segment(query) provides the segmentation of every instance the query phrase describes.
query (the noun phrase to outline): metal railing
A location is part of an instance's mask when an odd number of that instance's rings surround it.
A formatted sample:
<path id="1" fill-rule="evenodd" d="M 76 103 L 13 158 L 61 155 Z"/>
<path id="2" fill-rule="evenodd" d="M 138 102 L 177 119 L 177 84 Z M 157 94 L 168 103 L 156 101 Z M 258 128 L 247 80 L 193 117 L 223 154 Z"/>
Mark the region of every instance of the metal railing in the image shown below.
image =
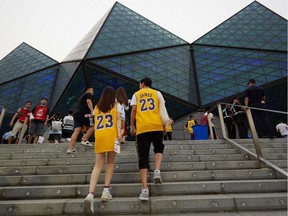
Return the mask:
<path id="1" fill-rule="evenodd" d="M 256 158 L 261 168 L 267 167 L 268 166 L 281 173 L 288 177 L 288 173 L 283 169 L 277 166 L 270 161 L 264 158 L 262 152 L 260 145 L 260 142 L 251 113 L 251 109 L 259 110 L 267 112 L 271 112 L 283 114 L 288 114 L 287 112 L 278 111 L 259 108 L 249 107 L 237 105 L 233 105 L 239 107 L 244 108 L 247 116 L 247 118 L 251 132 L 253 137 L 253 141 L 256 154 L 248 149 L 247 149 L 234 141 L 228 138 L 223 116 L 222 109 L 221 105 L 231 105 L 233 104 L 223 103 L 218 103 L 217 105 L 220 121 L 222 132 L 223 137 L 224 141 L 228 142 L 236 146 L 248 154 Z"/>
<path id="2" fill-rule="evenodd" d="M 4 107 L 3 107 L 1 112 L 0 119 L 0 128 L 1 128 L 3 120 L 4 120 L 4 117 L 6 112 L 6 108 Z"/>

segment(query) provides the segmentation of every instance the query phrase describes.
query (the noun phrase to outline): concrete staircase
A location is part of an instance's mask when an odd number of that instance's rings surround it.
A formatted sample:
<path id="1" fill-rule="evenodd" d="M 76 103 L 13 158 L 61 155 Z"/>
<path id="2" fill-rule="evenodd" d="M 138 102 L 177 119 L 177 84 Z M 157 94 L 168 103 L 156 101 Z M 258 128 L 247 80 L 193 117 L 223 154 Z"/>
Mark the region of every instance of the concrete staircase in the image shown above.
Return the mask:
<path id="1" fill-rule="evenodd" d="M 104 179 L 104 173 L 101 177 L 95 193 L 95 215 L 200 215 L 225 215 L 229 216 L 244 215 L 287 215 L 287 180 L 285 176 L 269 168 L 260 169 L 256 161 L 230 144 L 224 144 L 222 140 L 206 141 L 175 140 L 165 142 L 164 160 L 162 166 L 162 173 L 163 185 L 150 184 L 150 201 L 145 202 L 137 200 L 141 189 L 140 179 L 137 166 L 137 156 L 135 149 L 134 142 L 126 142 L 116 160 L 115 171 L 111 187 L 113 199 L 107 203 L 99 202 Z M 30 145 L 25 144 L 17 145 L 0 145 L 0 215 L 6 216 L 15 215 L 19 216 L 52 215 L 83 215 L 83 198 L 87 195 L 91 171 L 94 165 L 94 149 L 77 145 L 78 153 L 69 155 L 65 153 L 68 143 L 54 144 Z M 287 170 L 287 139 L 261 139 L 261 145 L 264 156 L 275 164 Z M 253 149 L 252 140 L 235 140 L 249 149 Z M 152 183 L 154 159 L 151 152 L 151 175 L 148 180 Z"/>

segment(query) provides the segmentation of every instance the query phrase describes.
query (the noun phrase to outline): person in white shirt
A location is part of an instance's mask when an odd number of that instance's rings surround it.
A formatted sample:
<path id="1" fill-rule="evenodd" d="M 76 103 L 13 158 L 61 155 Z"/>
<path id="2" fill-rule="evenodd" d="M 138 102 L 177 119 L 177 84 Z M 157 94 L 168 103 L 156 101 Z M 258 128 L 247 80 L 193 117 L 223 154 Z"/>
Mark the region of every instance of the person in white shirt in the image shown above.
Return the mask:
<path id="1" fill-rule="evenodd" d="M 213 134 L 214 139 L 218 139 L 218 137 L 216 133 L 215 127 L 213 121 L 212 121 L 214 117 L 212 113 L 210 111 L 210 107 L 206 107 L 205 110 L 204 116 L 208 116 L 208 113 L 211 120 L 211 123 Z M 208 134 L 210 137 L 211 138 L 209 127 L 209 124 L 208 126 Z"/>
<path id="2" fill-rule="evenodd" d="M 122 145 L 124 143 L 127 135 L 127 128 L 125 124 L 126 123 L 126 119 L 125 112 L 129 110 L 129 104 L 126 92 L 124 88 L 122 87 L 118 87 L 116 91 L 116 101 L 120 104 L 121 108 L 121 136 L 123 137 L 123 141 Z"/>
<path id="3" fill-rule="evenodd" d="M 284 139 L 285 138 L 288 136 L 288 128 L 287 124 L 286 124 L 281 121 L 280 123 L 276 125 L 276 131 L 281 133 L 281 135 Z"/>
<path id="4" fill-rule="evenodd" d="M 74 129 L 74 123 L 73 112 L 74 111 L 70 110 L 68 111 L 68 115 L 64 117 L 63 121 L 62 138 L 66 139 L 69 143 L 71 141 L 71 137 L 73 133 Z"/>
<path id="5" fill-rule="evenodd" d="M 9 131 L 5 133 L 4 134 L 2 137 L 2 142 L 0 143 L 4 144 L 8 144 L 8 138 L 11 137 L 12 131 L 11 129 L 10 131 Z"/>

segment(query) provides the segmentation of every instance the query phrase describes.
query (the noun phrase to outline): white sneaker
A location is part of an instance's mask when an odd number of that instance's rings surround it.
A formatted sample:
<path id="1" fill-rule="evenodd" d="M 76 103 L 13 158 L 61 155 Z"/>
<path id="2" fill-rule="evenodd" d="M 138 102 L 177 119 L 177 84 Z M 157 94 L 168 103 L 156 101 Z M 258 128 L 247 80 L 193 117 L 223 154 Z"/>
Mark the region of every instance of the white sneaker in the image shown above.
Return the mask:
<path id="1" fill-rule="evenodd" d="M 90 193 L 89 193 L 84 200 L 84 215 L 87 216 L 93 216 L 94 214 L 94 202 L 93 200 L 94 196 Z"/>
<path id="2" fill-rule="evenodd" d="M 139 200 L 144 201 L 149 201 L 149 193 L 148 189 L 147 192 L 144 192 L 142 189 L 142 192 L 139 196 Z"/>
<path id="3" fill-rule="evenodd" d="M 81 144 L 88 147 L 93 147 L 93 145 L 87 140 L 88 141 L 83 141 L 82 139 Z"/>
<path id="4" fill-rule="evenodd" d="M 159 171 L 154 170 L 154 178 L 153 179 L 155 184 L 161 184 L 162 183 L 161 172 Z"/>
<path id="5" fill-rule="evenodd" d="M 108 192 L 104 191 L 102 192 L 101 201 L 106 202 L 112 199 L 112 196 L 108 190 Z"/>
<path id="6" fill-rule="evenodd" d="M 77 152 L 75 148 L 73 149 L 68 148 L 66 152 L 67 154 L 76 153 Z"/>

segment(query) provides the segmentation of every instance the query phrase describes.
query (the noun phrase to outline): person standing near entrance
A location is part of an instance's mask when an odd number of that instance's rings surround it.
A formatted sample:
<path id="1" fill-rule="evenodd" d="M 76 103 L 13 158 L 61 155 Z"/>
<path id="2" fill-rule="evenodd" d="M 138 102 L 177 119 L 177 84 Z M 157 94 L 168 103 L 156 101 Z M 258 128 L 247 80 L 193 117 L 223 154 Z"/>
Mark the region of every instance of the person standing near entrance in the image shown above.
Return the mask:
<path id="1" fill-rule="evenodd" d="M 92 135 L 94 130 L 93 123 L 89 121 L 89 118 L 92 118 L 93 114 L 93 101 L 94 89 L 91 87 L 86 87 L 86 89 L 85 93 L 80 96 L 77 102 L 76 107 L 74 111 L 74 131 L 71 137 L 69 150 L 68 148 L 67 150 L 67 154 L 75 153 L 76 151 L 75 147 L 75 143 L 79 134 L 80 134 L 82 126 L 85 125 L 88 129 L 86 133 L 84 140 L 83 138 L 81 144 L 89 147 L 93 147 L 93 146 L 88 140 L 91 135 Z"/>
<path id="2" fill-rule="evenodd" d="M 265 101 L 266 99 L 264 90 L 260 87 L 256 86 L 256 82 L 254 79 L 250 79 L 247 83 L 248 87 L 245 91 L 245 96 L 244 94 L 245 100 L 245 106 L 249 106 L 252 107 L 251 111 L 256 130 L 259 138 L 263 138 L 265 136 L 263 135 L 268 135 L 270 139 L 274 139 L 273 132 L 273 131 L 269 120 L 267 112 L 265 111 L 253 109 L 253 107 L 257 108 L 266 109 Z"/>
<path id="3" fill-rule="evenodd" d="M 74 111 L 70 110 L 68 111 L 68 115 L 63 118 L 63 122 L 62 137 L 63 138 L 67 140 L 69 142 L 71 141 L 71 137 L 73 133 L 74 129 L 74 123 L 73 112 Z"/>
<path id="4" fill-rule="evenodd" d="M 173 131 L 173 126 L 171 126 L 175 123 L 174 122 L 172 118 L 169 118 L 170 122 L 170 124 L 167 124 L 166 127 L 166 135 L 164 135 L 164 140 L 171 140 L 173 139 L 172 135 Z"/>
<path id="5" fill-rule="evenodd" d="M 130 121 L 130 133 L 132 136 L 136 134 L 137 144 L 136 144 L 139 160 L 139 168 L 142 185 L 142 191 L 139 197 L 140 200 L 149 200 L 149 191 L 147 185 L 147 181 L 149 165 L 149 156 L 150 146 L 153 142 L 155 158 L 154 183 L 162 183 L 160 171 L 161 164 L 163 156 L 164 145 L 163 144 L 163 132 L 165 135 L 165 126 L 162 122 L 161 117 L 162 108 L 165 103 L 164 99 L 161 93 L 156 90 L 151 88 L 152 84 L 152 80 L 149 78 L 144 78 L 140 81 L 139 86 L 140 90 L 135 93 L 132 98 L 131 103 L 132 108 Z M 136 120 L 136 130 L 134 126 Z M 169 117 L 168 117 L 167 121 L 169 121 Z"/>
<path id="6" fill-rule="evenodd" d="M 283 121 L 280 122 L 280 123 L 276 125 L 276 131 L 279 132 L 280 132 L 280 133 L 283 138 L 287 138 L 288 134 L 288 128 L 287 124 L 283 123 Z"/>
<path id="7" fill-rule="evenodd" d="M 33 142 L 34 144 L 38 144 L 38 138 L 39 136 L 43 136 L 44 132 L 44 126 L 47 126 L 47 124 L 49 117 L 49 108 L 46 106 L 47 102 L 47 98 L 42 98 L 40 102 L 40 105 L 37 106 L 32 110 L 33 118 L 31 121 L 31 126 L 30 124 L 29 132 L 28 143 L 31 143 L 33 138 Z"/>
<path id="8" fill-rule="evenodd" d="M 238 107 L 242 105 L 241 104 L 239 98 L 235 98 L 233 101 L 233 103 L 230 109 L 233 114 L 233 118 L 236 123 L 238 131 L 238 132 L 240 139 L 247 138 L 248 138 L 248 124 L 247 117 L 245 111 L 242 107 Z"/>
<path id="9" fill-rule="evenodd" d="M 228 138 L 231 139 L 236 139 L 236 128 L 234 120 L 232 116 L 232 112 L 230 110 L 230 105 L 226 105 L 224 109 L 222 110 L 223 114 L 224 122 L 226 126 L 228 134 Z"/>
<path id="10" fill-rule="evenodd" d="M 193 126 L 198 124 L 196 120 L 195 120 L 193 115 L 192 114 L 189 118 L 188 122 L 184 125 L 184 128 L 187 130 L 191 137 L 190 136 L 191 140 L 193 140 L 195 139 L 193 128 Z"/>

